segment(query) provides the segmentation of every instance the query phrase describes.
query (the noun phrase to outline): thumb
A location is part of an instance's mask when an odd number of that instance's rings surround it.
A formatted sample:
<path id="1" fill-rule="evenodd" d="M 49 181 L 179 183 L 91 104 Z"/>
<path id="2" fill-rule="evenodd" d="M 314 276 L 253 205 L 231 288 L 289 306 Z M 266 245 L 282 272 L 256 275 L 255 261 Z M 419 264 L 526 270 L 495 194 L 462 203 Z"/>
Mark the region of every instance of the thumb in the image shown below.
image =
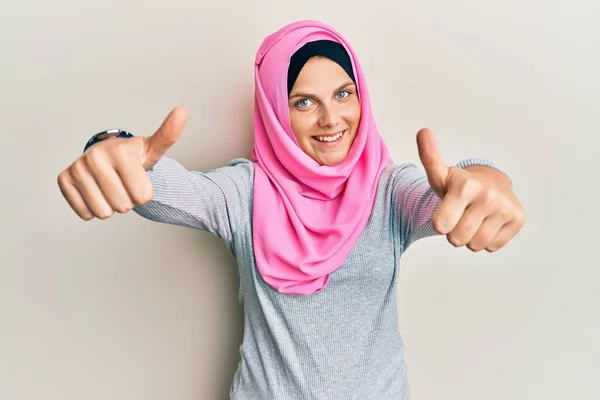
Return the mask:
<path id="1" fill-rule="evenodd" d="M 148 170 L 158 162 L 164 155 L 167 151 L 180 137 L 187 121 L 187 111 L 181 107 L 176 107 L 170 112 L 156 132 L 152 135 L 145 138 L 145 141 L 142 155 L 142 159 L 145 169 Z"/>
<path id="2" fill-rule="evenodd" d="M 440 197 L 444 196 L 447 190 L 447 182 L 449 169 L 446 165 L 443 160 L 432 132 L 428 129 L 424 128 L 417 133 L 417 141 L 419 156 L 428 178 L 429 183 L 434 192 Z"/>

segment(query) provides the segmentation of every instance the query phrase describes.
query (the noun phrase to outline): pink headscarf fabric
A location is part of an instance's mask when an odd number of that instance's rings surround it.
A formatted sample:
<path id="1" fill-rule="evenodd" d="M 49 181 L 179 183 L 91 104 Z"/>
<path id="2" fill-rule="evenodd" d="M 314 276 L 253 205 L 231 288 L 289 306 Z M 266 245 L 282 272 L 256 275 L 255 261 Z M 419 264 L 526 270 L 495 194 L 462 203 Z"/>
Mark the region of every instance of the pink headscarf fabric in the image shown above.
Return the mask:
<path id="1" fill-rule="evenodd" d="M 258 50 L 255 61 L 255 103 L 254 118 L 255 140 L 252 154 L 255 161 L 254 199 L 253 208 L 253 246 L 258 270 L 264 281 L 280 293 L 308 295 L 323 290 L 326 286 L 331 272 L 342 266 L 366 224 L 373 208 L 380 173 L 391 158 L 374 121 L 364 75 L 355 53 L 348 42 L 330 26 L 317 21 L 298 21 L 285 26 L 265 39 Z M 336 166 L 321 165 L 306 154 L 298 145 L 290 124 L 287 87 L 287 72 L 291 55 L 307 42 L 326 39 L 338 42 L 345 47 L 353 65 L 361 111 L 361 119 L 356 138 L 345 160 Z"/>

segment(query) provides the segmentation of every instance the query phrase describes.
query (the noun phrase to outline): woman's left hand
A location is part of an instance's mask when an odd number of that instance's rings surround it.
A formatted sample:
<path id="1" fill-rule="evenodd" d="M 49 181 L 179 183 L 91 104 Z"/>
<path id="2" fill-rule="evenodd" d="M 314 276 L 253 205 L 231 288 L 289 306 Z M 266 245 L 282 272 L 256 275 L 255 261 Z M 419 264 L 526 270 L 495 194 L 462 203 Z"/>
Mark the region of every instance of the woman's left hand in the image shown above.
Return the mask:
<path id="1" fill-rule="evenodd" d="M 512 189 L 510 179 L 500 171 L 485 166 L 473 166 L 464 169 L 446 165 L 441 156 L 432 133 L 427 129 L 421 129 L 416 136 L 421 161 L 427 174 L 429 184 L 433 190 L 442 200 L 433 217 L 433 227 L 441 234 L 446 235 L 449 242 L 456 247 L 466 246 L 474 252 L 484 249 L 490 252 L 498 251 L 519 232 L 525 221 L 523 208 Z"/>

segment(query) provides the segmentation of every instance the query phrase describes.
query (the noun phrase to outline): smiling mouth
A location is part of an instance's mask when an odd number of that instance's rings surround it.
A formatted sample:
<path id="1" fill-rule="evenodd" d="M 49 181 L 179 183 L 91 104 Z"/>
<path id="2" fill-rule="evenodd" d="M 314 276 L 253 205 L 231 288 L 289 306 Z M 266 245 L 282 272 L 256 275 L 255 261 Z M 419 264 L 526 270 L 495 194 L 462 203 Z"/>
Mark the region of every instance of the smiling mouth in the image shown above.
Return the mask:
<path id="1" fill-rule="evenodd" d="M 312 139 L 322 143 L 333 143 L 339 141 L 344 136 L 347 131 L 347 129 L 342 131 L 335 134 L 329 135 L 316 136 L 312 136 Z"/>

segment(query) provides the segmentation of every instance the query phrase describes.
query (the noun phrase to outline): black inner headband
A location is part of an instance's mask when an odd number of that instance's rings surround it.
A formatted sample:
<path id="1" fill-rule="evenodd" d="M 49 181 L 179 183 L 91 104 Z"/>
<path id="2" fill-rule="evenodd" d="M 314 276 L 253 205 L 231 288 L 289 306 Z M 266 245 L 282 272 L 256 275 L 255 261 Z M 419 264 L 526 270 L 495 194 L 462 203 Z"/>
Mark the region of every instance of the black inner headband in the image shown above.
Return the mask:
<path id="1" fill-rule="evenodd" d="M 323 56 L 328 58 L 335 62 L 343 68 L 350 77 L 354 83 L 356 83 L 350 58 L 342 45 L 336 42 L 328 40 L 320 40 L 307 43 L 295 52 L 290 59 L 290 64 L 288 70 L 288 76 L 287 83 L 289 95 L 294 84 L 300 72 L 308 60 L 315 56 Z"/>

